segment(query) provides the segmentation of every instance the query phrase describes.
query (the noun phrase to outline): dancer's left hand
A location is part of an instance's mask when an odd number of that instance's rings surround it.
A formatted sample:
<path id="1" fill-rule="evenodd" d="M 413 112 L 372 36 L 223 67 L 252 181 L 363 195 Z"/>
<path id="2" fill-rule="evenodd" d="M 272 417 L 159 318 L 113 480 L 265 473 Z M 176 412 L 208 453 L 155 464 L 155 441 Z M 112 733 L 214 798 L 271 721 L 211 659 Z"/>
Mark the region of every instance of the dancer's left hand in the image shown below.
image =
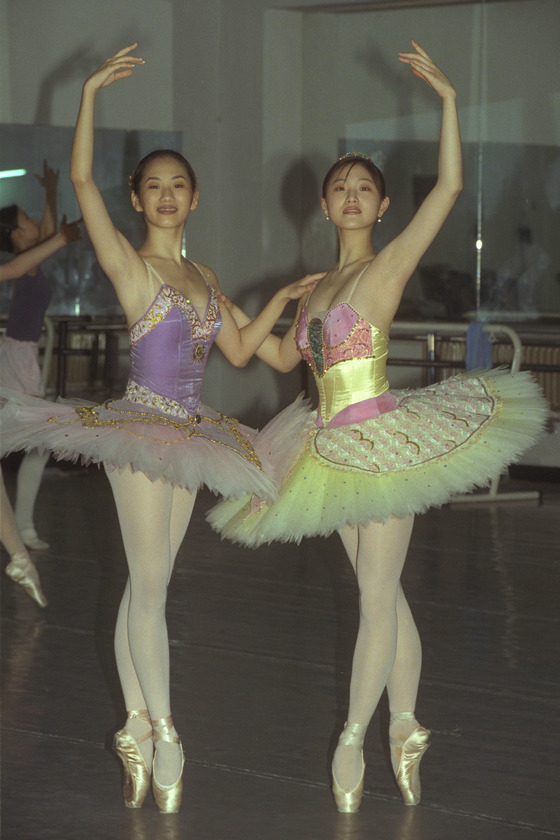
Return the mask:
<path id="1" fill-rule="evenodd" d="M 43 162 L 43 174 L 35 173 L 34 176 L 47 193 L 56 191 L 59 177 L 59 170 L 53 170 L 48 164 L 46 158 Z"/>
<path id="2" fill-rule="evenodd" d="M 426 51 L 422 49 L 418 43 L 411 39 L 415 52 L 399 52 L 399 61 L 409 64 L 413 73 L 426 82 L 443 98 L 447 96 L 455 96 L 455 91 L 450 81 L 430 58 Z"/>
<path id="3" fill-rule="evenodd" d="M 286 300 L 297 300 L 307 293 L 310 293 L 321 279 L 325 276 L 326 272 L 320 272 L 322 273 L 309 274 L 297 281 L 282 288 L 281 291 Z"/>
<path id="4" fill-rule="evenodd" d="M 222 292 L 217 295 L 219 304 L 224 306 L 230 313 L 233 312 L 234 306 L 233 302 Z"/>

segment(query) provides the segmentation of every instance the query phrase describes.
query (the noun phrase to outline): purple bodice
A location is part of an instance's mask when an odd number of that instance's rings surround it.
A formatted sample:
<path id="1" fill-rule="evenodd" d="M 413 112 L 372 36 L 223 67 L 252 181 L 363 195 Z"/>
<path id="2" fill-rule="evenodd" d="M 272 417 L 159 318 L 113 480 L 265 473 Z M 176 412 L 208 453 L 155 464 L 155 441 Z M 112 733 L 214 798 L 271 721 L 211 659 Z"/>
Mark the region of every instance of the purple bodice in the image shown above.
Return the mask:
<path id="1" fill-rule="evenodd" d="M 221 327 L 221 319 L 217 297 L 213 288 L 209 286 L 209 296 L 205 314 L 202 320 L 188 299 L 172 286 L 164 284 L 159 290 L 153 302 L 146 313 L 129 331 L 131 367 L 125 399 L 151 406 L 174 416 L 196 415 L 199 405 L 204 372 L 209 350 Z"/>
<path id="2" fill-rule="evenodd" d="M 15 280 L 13 296 L 9 312 L 6 330 L 6 336 L 19 341 L 39 341 L 45 314 L 51 299 L 51 283 L 39 267 L 35 275 L 25 274 Z"/>

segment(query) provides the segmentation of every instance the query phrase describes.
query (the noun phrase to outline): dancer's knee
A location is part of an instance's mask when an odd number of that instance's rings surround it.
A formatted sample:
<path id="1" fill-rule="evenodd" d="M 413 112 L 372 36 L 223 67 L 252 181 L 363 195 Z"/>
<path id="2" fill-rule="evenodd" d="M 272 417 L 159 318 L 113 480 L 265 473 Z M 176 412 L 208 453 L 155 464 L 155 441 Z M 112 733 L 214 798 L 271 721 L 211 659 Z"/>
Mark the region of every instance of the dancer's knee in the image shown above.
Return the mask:
<path id="1" fill-rule="evenodd" d="M 131 594 L 130 599 L 131 609 L 137 608 L 138 604 L 142 604 L 144 609 L 149 612 L 157 612 L 165 608 L 167 597 L 168 582 L 167 575 L 160 570 L 151 569 L 140 572 L 131 573 L 130 577 L 131 583 Z"/>
<path id="2" fill-rule="evenodd" d="M 377 621 L 387 619 L 396 621 L 397 616 L 396 605 L 396 596 L 394 592 L 388 591 L 383 591 L 375 587 L 364 587 L 360 592 L 360 613 L 366 620 Z"/>

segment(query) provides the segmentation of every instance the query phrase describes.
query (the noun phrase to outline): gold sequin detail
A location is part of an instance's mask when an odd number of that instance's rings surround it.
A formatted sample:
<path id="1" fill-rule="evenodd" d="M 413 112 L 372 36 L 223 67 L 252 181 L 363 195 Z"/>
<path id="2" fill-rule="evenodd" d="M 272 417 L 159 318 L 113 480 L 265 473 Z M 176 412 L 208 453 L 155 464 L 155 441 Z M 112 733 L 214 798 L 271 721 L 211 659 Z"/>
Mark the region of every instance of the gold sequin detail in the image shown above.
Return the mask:
<path id="1" fill-rule="evenodd" d="M 172 399 L 158 394 L 132 380 L 129 380 L 124 394 L 123 399 L 162 411 L 167 415 L 187 419 L 192 417 L 184 406 Z"/>
<path id="2" fill-rule="evenodd" d="M 76 407 L 71 418 L 63 420 L 54 416 L 47 421 L 60 426 L 71 426 L 79 423 L 85 428 L 114 428 L 158 445 L 182 445 L 192 437 L 206 438 L 210 444 L 224 447 L 239 454 L 243 458 L 262 470 L 262 466 L 250 440 L 240 429 L 238 421 L 218 412 L 216 419 L 202 414 L 188 415 L 183 419 L 177 419 L 157 413 L 142 411 L 141 406 L 136 410 L 113 406 L 114 400 L 109 400 L 99 405 Z M 140 423 L 154 428 L 165 427 L 181 432 L 181 436 L 173 440 L 163 440 L 134 428 Z M 232 444 L 214 437 L 212 433 L 213 428 L 219 434 L 230 436 L 233 440 Z M 102 418 L 101 411 L 112 412 L 118 416 Z"/>
<path id="3" fill-rule="evenodd" d="M 209 300 L 205 318 L 201 321 L 196 311 L 190 302 L 183 294 L 173 287 L 168 285 L 162 285 L 154 302 L 146 314 L 135 324 L 129 329 L 129 340 L 131 345 L 135 344 L 143 337 L 154 329 L 166 316 L 174 306 L 179 307 L 190 322 L 193 341 L 205 341 L 210 337 L 215 325 L 219 310 L 219 305 L 214 288 L 209 285 Z"/>

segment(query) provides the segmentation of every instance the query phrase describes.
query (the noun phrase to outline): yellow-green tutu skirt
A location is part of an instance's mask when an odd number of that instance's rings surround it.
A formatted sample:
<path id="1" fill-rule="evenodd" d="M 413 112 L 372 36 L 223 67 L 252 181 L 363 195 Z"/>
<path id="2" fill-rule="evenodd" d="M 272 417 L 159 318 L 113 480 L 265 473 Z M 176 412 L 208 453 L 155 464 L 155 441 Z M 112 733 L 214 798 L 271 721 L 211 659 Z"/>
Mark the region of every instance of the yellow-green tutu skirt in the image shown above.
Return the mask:
<path id="1" fill-rule="evenodd" d="M 274 476 L 279 488 L 278 498 L 270 504 L 250 495 L 221 501 L 208 514 L 209 524 L 225 538 L 253 547 L 274 541 L 300 541 L 304 536 L 329 535 L 348 524 L 355 526 L 426 511 L 429 507 L 445 505 L 454 495 L 486 486 L 537 441 L 545 426 L 549 408 L 538 384 L 528 372 L 513 374 L 501 369 L 463 374 L 422 389 L 394 392 L 396 407 L 371 419 L 332 428 L 317 428 L 317 415 L 301 397 L 277 416 L 258 434 L 253 445 L 268 463 L 274 464 Z"/>

